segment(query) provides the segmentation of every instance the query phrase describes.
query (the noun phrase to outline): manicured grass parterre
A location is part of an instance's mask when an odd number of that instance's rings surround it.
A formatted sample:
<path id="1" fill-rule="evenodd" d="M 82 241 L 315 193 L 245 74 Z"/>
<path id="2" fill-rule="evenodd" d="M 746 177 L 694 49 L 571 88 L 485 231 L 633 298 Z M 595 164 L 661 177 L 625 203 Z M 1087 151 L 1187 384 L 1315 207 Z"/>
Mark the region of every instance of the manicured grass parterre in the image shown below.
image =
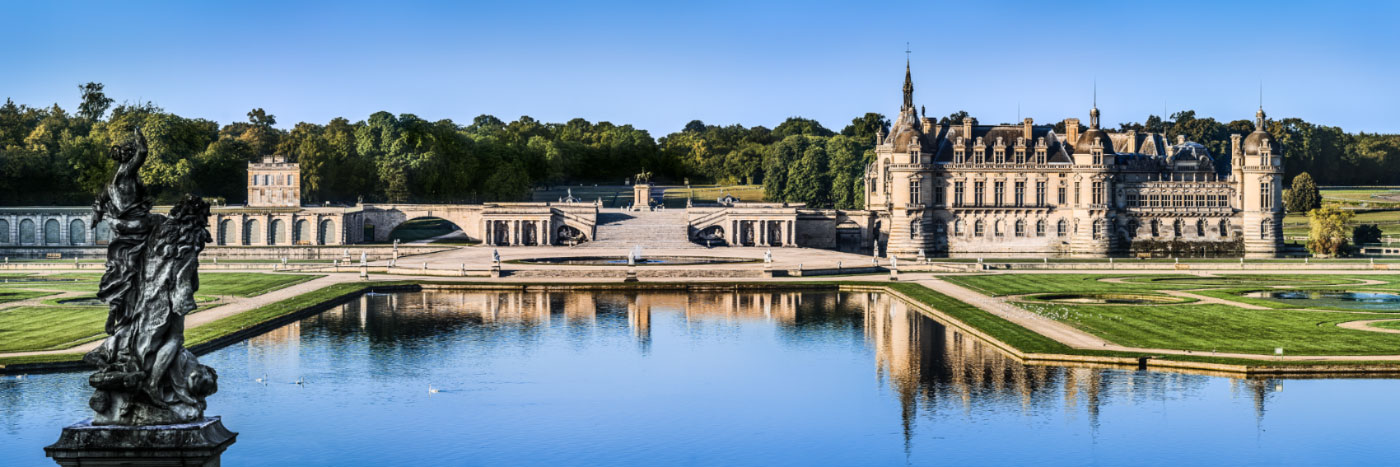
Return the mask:
<path id="1" fill-rule="evenodd" d="M 1378 312 L 1331 312 L 1260 298 L 1242 297 L 1240 293 L 1282 286 L 1296 286 L 1308 291 L 1318 286 L 1341 290 L 1361 290 L 1377 287 L 1393 287 L 1400 283 L 1400 275 L 1221 275 L 1217 277 L 1169 275 L 1039 274 L 1000 274 L 969 276 L 949 276 L 946 280 L 987 294 L 1001 296 L 1045 292 L 1065 293 L 1136 292 L 1170 290 L 1188 290 L 1194 294 L 1268 307 L 1264 310 L 1252 310 L 1226 304 L 1174 304 L 1127 306 L 1117 305 L 1050 303 L 1031 301 L 1018 302 L 1020 307 L 1049 318 L 1069 324 L 1106 340 L 1124 346 L 1181 350 L 1268 354 L 1281 347 L 1289 354 L 1312 355 L 1388 355 L 1400 353 L 1400 335 L 1347 329 L 1335 326 L 1342 322 L 1391 317 L 1395 315 Z M 1367 280 L 1380 280 L 1386 284 L 1361 286 Z M 1116 279 L 1122 283 L 1109 282 L 1103 279 Z"/>
<path id="2" fill-rule="evenodd" d="M 410 242 L 424 240 L 460 231 L 460 227 L 446 220 L 438 218 L 421 218 L 406 221 L 393 229 L 389 235 L 389 243 L 396 239 L 402 242 Z"/>
<path id="3" fill-rule="evenodd" d="M 107 307 L 29 306 L 21 306 L 0 311 L 0 352 L 6 352 L 59 349 L 71 347 L 99 338 L 107 315 Z"/>

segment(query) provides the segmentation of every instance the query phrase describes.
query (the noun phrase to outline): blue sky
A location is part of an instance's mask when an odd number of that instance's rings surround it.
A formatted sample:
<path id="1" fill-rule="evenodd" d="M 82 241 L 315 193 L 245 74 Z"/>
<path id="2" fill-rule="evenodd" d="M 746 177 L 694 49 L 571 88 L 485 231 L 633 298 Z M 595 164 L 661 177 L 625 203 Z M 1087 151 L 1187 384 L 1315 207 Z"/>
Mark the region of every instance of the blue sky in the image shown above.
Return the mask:
<path id="1" fill-rule="evenodd" d="M 849 2 L 443 2 L 177 2 L 60 2 L 0 3 L 0 95 L 25 104 L 77 107 L 77 84 L 98 80 L 117 101 L 152 101 L 175 113 L 225 122 L 244 120 L 249 108 L 264 107 L 286 128 L 298 121 L 324 123 L 337 115 L 359 121 L 378 109 L 464 123 L 485 112 L 509 121 L 523 114 L 548 122 L 575 118 L 633 124 L 661 137 L 695 118 L 713 124 L 775 125 L 791 115 L 813 118 L 836 130 L 866 111 L 894 114 L 899 104 L 906 40 L 911 45 L 917 102 L 935 116 L 965 109 L 985 123 L 1010 122 L 1020 114 L 1044 123 L 1071 117 L 1087 118 L 1095 79 L 1105 125 L 1144 120 L 1148 115 L 1188 108 L 1221 120 L 1252 119 L 1262 79 L 1265 107 L 1272 118 L 1297 117 L 1354 131 L 1400 132 L 1400 28 L 1393 26 L 1400 2 L 1313 3 L 1295 2 Z"/>

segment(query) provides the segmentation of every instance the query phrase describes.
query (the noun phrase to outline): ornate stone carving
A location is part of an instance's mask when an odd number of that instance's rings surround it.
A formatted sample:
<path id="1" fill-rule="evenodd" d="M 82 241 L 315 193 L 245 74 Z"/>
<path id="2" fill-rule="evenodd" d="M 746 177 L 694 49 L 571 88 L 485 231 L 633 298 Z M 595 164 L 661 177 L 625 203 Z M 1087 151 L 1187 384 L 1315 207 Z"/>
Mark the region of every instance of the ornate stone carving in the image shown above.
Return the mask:
<path id="1" fill-rule="evenodd" d="M 166 216 L 149 212 L 152 204 L 138 175 L 148 153 L 143 135 L 137 128 L 134 141 L 112 148 L 111 155 L 118 164 L 116 174 L 94 203 L 94 224 L 106 217 L 115 235 L 108 248 L 107 266 L 97 295 L 110 306 L 105 330 L 110 337 L 83 358 L 98 369 L 88 381 L 96 389 L 90 400 L 94 425 L 163 425 L 189 423 L 203 419 L 206 397 L 217 390 L 217 372 L 199 363 L 195 355 L 184 347 L 184 316 L 198 307 L 193 294 L 198 290 L 197 257 L 211 237 L 206 229 L 209 205 L 198 197 L 187 195 Z"/>

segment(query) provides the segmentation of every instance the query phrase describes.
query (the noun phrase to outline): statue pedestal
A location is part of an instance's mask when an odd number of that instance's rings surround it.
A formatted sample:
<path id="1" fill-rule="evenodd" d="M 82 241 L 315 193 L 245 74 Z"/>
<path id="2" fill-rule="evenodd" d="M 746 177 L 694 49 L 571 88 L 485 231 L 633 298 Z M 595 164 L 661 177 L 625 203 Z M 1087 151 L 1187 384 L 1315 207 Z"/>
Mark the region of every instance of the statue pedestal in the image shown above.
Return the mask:
<path id="1" fill-rule="evenodd" d="M 59 440 L 55 444 L 45 447 L 46 455 L 62 466 L 194 466 L 219 467 L 222 452 L 236 441 L 237 434 L 228 430 L 222 425 L 220 417 L 207 417 L 201 421 L 177 425 L 121 426 L 92 425 L 89 419 L 64 428 Z"/>

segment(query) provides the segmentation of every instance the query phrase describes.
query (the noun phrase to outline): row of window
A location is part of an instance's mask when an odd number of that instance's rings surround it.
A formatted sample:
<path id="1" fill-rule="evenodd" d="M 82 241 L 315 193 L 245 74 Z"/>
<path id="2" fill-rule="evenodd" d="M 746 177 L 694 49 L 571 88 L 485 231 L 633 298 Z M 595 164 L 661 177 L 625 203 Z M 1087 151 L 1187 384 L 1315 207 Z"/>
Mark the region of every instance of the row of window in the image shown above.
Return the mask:
<path id="1" fill-rule="evenodd" d="M 293 180 L 291 176 L 283 174 L 275 175 L 266 174 L 262 175 L 253 175 L 252 180 L 254 186 L 261 185 L 267 186 L 274 185 L 291 185 Z"/>
<path id="2" fill-rule="evenodd" d="M 1012 234 L 1016 237 L 1025 237 L 1029 235 L 1026 221 L 1018 218 L 1013 225 Z M 973 222 L 972 237 L 987 237 L 986 223 L 981 218 Z M 1101 239 L 1105 233 L 1105 220 L 1099 219 L 1092 223 L 1092 238 Z M 1069 223 L 1063 219 L 1056 221 L 1054 232 L 1055 236 L 1062 237 L 1069 234 Z M 1036 220 L 1034 227 L 1034 237 L 1044 237 L 1047 233 L 1047 220 Z M 1273 223 L 1266 219 L 1261 222 L 1260 237 L 1266 239 L 1272 237 Z M 1195 224 L 1194 235 L 1207 236 L 1208 221 L 1200 218 Z M 1218 223 L 1218 235 L 1222 238 L 1228 238 L 1230 230 L 1229 220 L 1221 219 Z M 1003 220 L 993 222 L 991 235 L 997 237 L 1006 237 Z M 966 235 L 964 222 L 959 218 L 953 222 L 953 235 L 958 237 Z M 1173 235 L 1181 238 L 1185 229 L 1184 220 L 1178 219 L 1172 223 Z M 1151 237 L 1161 236 L 1161 221 L 1154 219 L 1149 224 Z M 1128 238 L 1135 237 L 1139 224 L 1135 221 L 1131 221 L 1126 231 Z M 916 236 L 923 230 L 917 226 L 921 221 L 916 220 L 910 230 L 912 236 Z M 944 228 L 940 225 L 937 231 L 942 234 Z"/>
<path id="3" fill-rule="evenodd" d="M 1027 231 L 1027 222 L 1023 219 L 1017 219 L 1013 225 L 1013 235 L 1017 237 L 1025 237 L 1029 235 Z M 972 233 L 973 237 L 983 237 L 987 236 L 986 225 L 982 219 L 978 219 L 973 222 Z M 1047 235 L 1047 221 L 1042 219 L 1036 221 L 1034 228 L 1034 236 L 1043 237 Z M 1068 223 L 1062 219 L 1055 224 L 1055 236 L 1068 236 Z M 962 236 L 966 235 L 964 222 L 959 218 L 953 222 L 953 236 Z M 1003 221 L 995 221 L 992 225 L 992 236 L 1002 237 L 1006 235 Z"/>
<path id="4" fill-rule="evenodd" d="M 1126 206 L 1131 207 L 1145 207 L 1149 208 L 1160 207 L 1185 207 L 1189 208 L 1200 207 L 1228 207 L 1228 195 L 1220 194 L 1197 194 L 1193 195 L 1187 194 L 1150 194 L 1128 193 L 1126 197 Z"/>
<path id="5" fill-rule="evenodd" d="M 1047 206 L 1046 181 L 1035 181 L 1034 204 L 1026 204 L 1026 182 L 1022 181 L 1013 182 L 1013 198 L 1007 203 L 1006 198 L 1006 181 L 993 181 L 993 197 L 990 202 L 986 202 L 985 194 L 986 182 L 982 181 L 974 181 L 972 185 L 972 198 L 970 204 L 964 197 L 965 182 L 953 182 L 953 201 L 955 207 L 972 206 Z M 1094 181 L 1093 186 L 1092 199 L 1095 204 L 1103 204 L 1107 196 L 1106 185 L 1103 181 Z M 1057 205 L 1066 205 L 1066 187 L 1062 184 L 1057 189 Z M 1075 181 L 1075 204 L 1079 204 L 1080 200 L 1079 193 L 1080 183 Z M 941 204 L 941 190 L 935 190 L 937 204 Z M 911 190 L 917 186 L 915 182 L 911 182 Z"/>

